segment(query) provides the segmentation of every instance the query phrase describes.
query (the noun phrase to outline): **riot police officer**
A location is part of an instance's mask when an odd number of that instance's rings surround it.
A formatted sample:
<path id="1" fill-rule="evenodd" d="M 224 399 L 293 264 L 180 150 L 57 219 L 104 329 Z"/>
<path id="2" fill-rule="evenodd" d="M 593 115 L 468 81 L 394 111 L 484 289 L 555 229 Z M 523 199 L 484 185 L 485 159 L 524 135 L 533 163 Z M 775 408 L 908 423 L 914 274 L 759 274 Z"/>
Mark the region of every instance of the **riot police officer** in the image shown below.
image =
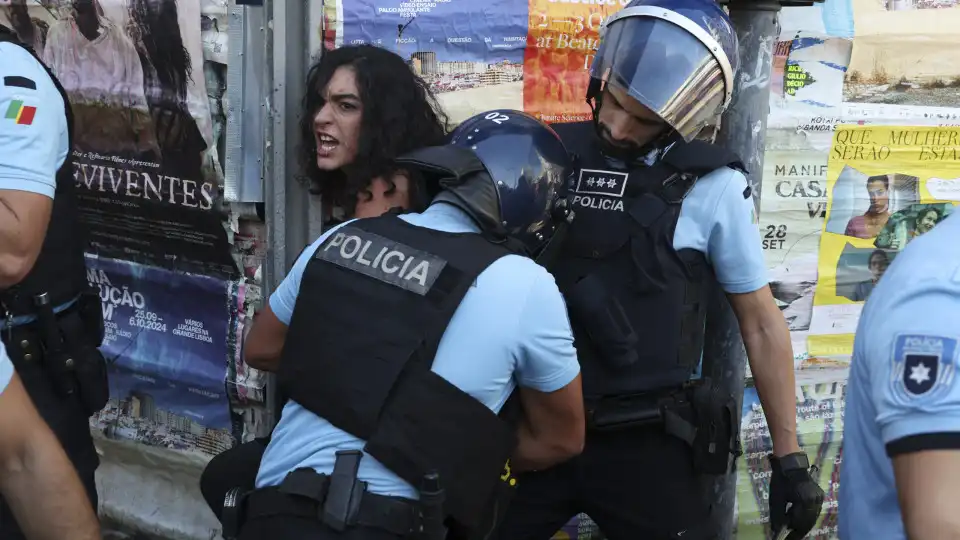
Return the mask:
<path id="1" fill-rule="evenodd" d="M 565 198 L 572 171 L 566 149 L 554 131 L 525 113 L 500 109 L 469 119 L 456 128 L 448 145 L 424 148 L 396 159 L 397 168 L 425 178 L 423 185 L 441 188 L 425 212 L 351 220 L 325 233 L 303 253 L 253 326 L 243 351 L 248 365 L 277 372 L 281 388 L 289 398 L 262 461 L 255 490 L 224 505 L 224 537 L 232 536 L 238 523 L 242 540 L 277 538 L 420 538 L 427 540 L 487 538 L 515 487 L 514 472 L 550 467 L 580 452 L 584 435 L 583 404 L 572 334 L 561 295 L 548 271 L 529 258 L 547 264 L 555 251 L 555 235 L 571 218 Z"/>
<path id="2" fill-rule="evenodd" d="M 101 540 L 99 524 L 77 475 L 56 438 L 38 414 L 14 369 L 3 344 L 0 342 L 0 469 L 2 473 L 0 491 L 12 508 L 13 515 L 23 526 L 31 540 Z"/>
<path id="3" fill-rule="evenodd" d="M 59 82 L 30 48 L 20 42 L 12 31 L 0 25 L 1 84 L 0 89 L 0 201 L 0 306 L 2 313 L 0 336 L 35 406 L 60 441 L 78 473 L 94 508 L 98 505 L 94 475 L 99 462 L 89 429 L 89 417 L 105 405 L 108 395 L 105 361 L 97 348 L 102 341 L 103 323 L 99 297 L 89 292 L 84 257 L 84 238 L 80 235 L 72 163 L 70 157 L 72 122 L 70 104 Z M 23 538 L 7 504 L 0 504 L 0 539 Z"/>
<path id="4" fill-rule="evenodd" d="M 772 436 L 771 522 L 776 531 L 797 540 L 809 531 L 819 514 L 823 493 L 810 476 L 807 456 L 799 448 L 796 433 L 795 383 L 789 332 L 770 292 L 749 190 L 738 158 L 722 148 L 695 139 L 702 128 L 722 112 L 732 98 L 738 62 L 736 33 L 724 11 L 711 0 L 634 0 L 607 19 L 591 69 L 587 100 L 593 110 L 593 121 L 552 126 L 580 161 L 571 202 L 577 215 L 553 272 L 568 305 L 583 377 L 588 432 L 584 453 L 560 466 L 520 477 L 518 493 L 499 535 L 505 540 L 545 540 L 577 512 L 586 511 L 610 540 L 711 538 L 719 534 L 721 520 L 733 519 L 712 510 L 717 497 L 710 488 L 719 475 L 727 474 L 739 450 L 735 399 L 698 372 L 702 354 L 707 296 L 714 276 L 735 311 Z"/>

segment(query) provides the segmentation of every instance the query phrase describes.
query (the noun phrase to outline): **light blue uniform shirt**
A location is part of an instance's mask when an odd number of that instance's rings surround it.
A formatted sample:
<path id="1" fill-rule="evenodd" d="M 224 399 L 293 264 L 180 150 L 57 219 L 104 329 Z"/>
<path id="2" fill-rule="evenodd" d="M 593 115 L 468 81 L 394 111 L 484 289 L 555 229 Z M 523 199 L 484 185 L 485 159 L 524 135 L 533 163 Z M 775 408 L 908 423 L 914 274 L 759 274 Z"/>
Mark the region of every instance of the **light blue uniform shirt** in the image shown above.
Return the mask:
<path id="1" fill-rule="evenodd" d="M 697 181 L 681 204 L 681 210 L 673 240 L 674 250 L 692 249 L 703 253 L 713 269 L 719 284 L 726 293 L 741 294 L 757 291 L 769 283 L 759 230 L 754 220 L 754 206 L 752 198 L 743 195 L 748 185 L 745 177 L 741 172 L 724 167 L 702 177 Z"/>
<path id="2" fill-rule="evenodd" d="M 68 131 L 63 100 L 47 73 L 37 60 L 21 47 L 8 43 L 0 43 L 0 113 L 0 189 L 32 192 L 54 198 L 56 186 L 56 173 L 67 157 L 69 142 Z M 31 124 L 18 124 L 15 118 L 6 118 L 14 115 L 19 107 L 36 107 Z M 12 85 L 6 78 L 22 78 L 35 84 L 36 89 Z"/>
<path id="3" fill-rule="evenodd" d="M 723 167 L 699 179 L 682 203 L 674 238 L 674 249 L 690 248 L 704 253 L 724 290 L 729 293 L 750 293 L 768 284 L 759 231 L 753 219 L 753 201 L 742 196 L 748 184 L 742 173 Z M 544 277 L 529 294 L 526 314 L 518 320 L 529 326 L 568 328 L 564 304 L 553 292 L 556 288 L 553 279 L 538 266 L 520 263 L 517 257 L 506 257 L 488 268 L 481 277 L 485 281 L 494 279 L 488 273 L 496 271 L 511 275 L 512 283 L 492 285 L 485 299 L 476 299 L 479 289 L 471 289 L 443 337 L 434 369 L 498 412 L 514 385 L 509 381 L 484 393 L 469 389 L 472 380 L 481 380 L 484 375 L 473 373 L 478 364 L 473 358 L 486 357 L 489 369 L 489 346 L 504 339 L 496 333 L 479 335 L 477 329 L 503 318 L 492 314 L 508 305 L 515 305 L 520 283 L 512 266 L 530 267 L 528 271 Z M 286 406 L 263 460 L 257 482 L 258 487 L 278 484 L 288 472 L 307 465 L 321 472 L 332 472 L 335 450 L 361 448 L 361 442 L 336 429 L 291 401 Z M 579 372 L 573 350 L 564 340 L 538 338 L 534 348 L 544 357 L 524 364 L 508 358 L 505 362 L 516 363 L 516 379 L 523 385 L 542 391 L 556 390 L 568 384 Z M 334 229 L 322 236 L 302 254 L 287 277 L 270 299 L 270 307 L 281 321 L 289 324 L 299 287 L 300 275 L 313 252 Z M 452 206 L 433 206 L 423 214 L 409 214 L 401 217 L 414 224 L 451 232 L 477 231 L 472 221 Z M 368 456 L 361 461 L 360 477 L 372 482 L 370 488 L 378 493 L 415 497 L 415 490 Z M 544 330 L 530 328 L 525 331 L 531 335 L 543 334 Z M 466 305 L 475 305 L 468 313 L 478 313 L 475 317 L 466 315 Z M 449 345 L 458 342 L 468 343 L 461 347 Z M 445 357 L 457 353 L 459 360 Z M 520 335 L 515 329 L 506 334 Z M 532 301 L 541 296 L 550 299 Z"/>
<path id="4" fill-rule="evenodd" d="M 924 434 L 960 432 L 960 385 L 956 380 L 958 344 L 960 340 L 960 241 L 960 216 L 954 214 L 908 245 L 889 267 L 865 304 L 857 329 L 846 397 L 839 507 L 839 535 L 846 540 L 898 540 L 906 538 L 899 507 L 892 463 L 887 453 L 890 444 L 903 444 L 903 439 Z"/>
<path id="5" fill-rule="evenodd" d="M 0 114 L 0 190 L 13 190 L 35 193 L 54 199 L 56 187 L 56 173 L 66 159 L 69 148 L 69 138 L 63 99 L 43 66 L 31 55 L 21 47 L 10 43 L 0 43 Z M 16 117 L 18 110 L 34 106 L 36 110 L 30 123 L 18 123 Z M 7 322 L 0 314 L 0 328 L 4 328 L 10 322 L 14 327 L 34 320 L 34 316 L 21 316 Z M 58 312 L 72 304 L 73 300 L 54 309 Z M 31 82 L 36 89 L 27 88 Z M 15 77 L 19 83 L 12 82 Z"/>
<path id="6" fill-rule="evenodd" d="M 432 370 L 497 413 L 517 385 L 543 392 L 556 391 L 568 385 L 580 372 L 564 302 L 552 276 L 530 259 L 509 254 L 496 261 L 478 276 L 476 286 L 469 289 L 442 336 Z M 337 428 L 293 401 L 288 401 L 262 460 L 257 480 L 257 487 L 278 485 L 290 471 L 308 466 L 322 473 L 332 473 L 336 451 L 362 449 L 365 442 Z M 289 274 L 270 298 L 270 307 L 281 322 L 290 323 L 304 268 L 318 247 L 337 227 L 324 234 L 302 253 Z M 413 225 L 454 233 L 479 232 L 475 223 L 458 208 L 444 203 L 431 205 L 423 214 L 406 214 L 399 217 Z M 418 498 L 417 490 L 391 472 L 370 455 L 364 455 L 357 476 L 368 483 L 368 490 L 378 494 Z"/>
<path id="7" fill-rule="evenodd" d="M 14 373 L 14 367 L 7 353 L 5 346 L 1 340 L 0 343 L 0 394 L 4 391 L 9 383 Z"/>

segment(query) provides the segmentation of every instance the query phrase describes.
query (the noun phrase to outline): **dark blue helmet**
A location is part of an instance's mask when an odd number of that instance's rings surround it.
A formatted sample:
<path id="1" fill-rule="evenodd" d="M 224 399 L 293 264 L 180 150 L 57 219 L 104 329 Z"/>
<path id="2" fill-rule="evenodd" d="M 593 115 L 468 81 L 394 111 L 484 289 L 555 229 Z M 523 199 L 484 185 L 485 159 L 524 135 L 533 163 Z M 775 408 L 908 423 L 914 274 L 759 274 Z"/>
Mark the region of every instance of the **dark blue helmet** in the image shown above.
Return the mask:
<path id="1" fill-rule="evenodd" d="M 567 150 L 553 129 L 530 115 L 516 110 L 496 110 L 477 115 L 462 122 L 451 135 L 448 145 L 421 149 L 398 158 L 396 163 L 423 173 L 430 184 L 438 185 L 440 191 L 434 200 L 454 204 L 469 214 L 492 240 L 511 244 L 531 257 L 536 257 L 553 237 L 559 224 L 573 218 L 567 204 L 567 192 L 573 176 L 573 165 Z"/>
<path id="2" fill-rule="evenodd" d="M 662 118 L 683 140 L 691 141 L 704 126 L 722 112 L 730 104 L 739 65 L 738 42 L 734 28 L 725 12 L 714 0 L 634 0 L 606 20 L 601 30 L 601 43 L 591 67 L 591 82 L 587 100 L 597 99 L 605 84 L 615 85 Z"/>

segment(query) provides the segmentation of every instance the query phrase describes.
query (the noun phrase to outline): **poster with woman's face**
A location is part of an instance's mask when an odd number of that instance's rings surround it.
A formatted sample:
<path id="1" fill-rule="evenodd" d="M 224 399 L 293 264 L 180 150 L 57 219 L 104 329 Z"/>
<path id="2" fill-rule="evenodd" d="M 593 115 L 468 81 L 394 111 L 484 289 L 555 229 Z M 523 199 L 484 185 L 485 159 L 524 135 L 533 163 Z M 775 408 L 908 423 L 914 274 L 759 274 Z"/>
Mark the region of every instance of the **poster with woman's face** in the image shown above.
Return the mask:
<path id="1" fill-rule="evenodd" d="M 230 274 L 236 273 L 218 211 L 222 181 L 214 145 L 203 65 L 200 6 L 196 0 L 0 0 L 0 22 L 14 29 L 20 37 L 52 71 L 68 95 L 73 117 L 73 158 L 83 219 L 91 227 L 91 252 L 153 264 Z"/>

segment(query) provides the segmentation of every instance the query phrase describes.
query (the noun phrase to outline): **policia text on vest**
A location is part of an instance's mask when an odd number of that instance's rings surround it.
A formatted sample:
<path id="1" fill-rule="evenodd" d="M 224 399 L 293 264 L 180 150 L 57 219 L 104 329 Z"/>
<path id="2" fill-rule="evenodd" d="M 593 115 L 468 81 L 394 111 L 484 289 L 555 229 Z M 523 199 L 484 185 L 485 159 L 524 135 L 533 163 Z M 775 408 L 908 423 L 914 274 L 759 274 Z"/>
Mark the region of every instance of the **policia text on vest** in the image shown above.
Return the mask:
<path id="1" fill-rule="evenodd" d="M 446 261 L 425 252 L 417 250 L 372 233 L 367 233 L 347 225 L 336 233 L 330 241 L 315 256 L 320 259 L 402 288 L 422 296 L 426 295 L 446 265 Z"/>
<path id="2" fill-rule="evenodd" d="M 513 416 L 517 402 L 512 398 L 499 415 L 431 370 L 439 342 L 458 305 L 481 272 L 510 251 L 475 234 L 454 234 L 411 225 L 393 215 L 357 221 L 341 228 L 318 247 L 305 268 L 278 371 L 279 382 L 289 398 L 350 434 L 367 441 L 364 451 L 403 479 L 429 493 L 442 489 L 442 513 L 451 517 L 457 538 L 472 538 L 473 531 L 490 530 L 489 521 L 503 513 L 498 510 L 512 494 L 516 483 L 506 464 L 517 442 Z M 376 320 L 377 332 L 356 332 L 356 328 L 367 327 Z M 426 518 L 432 511 L 421 502 L 418 512 Z M 342 513 L 334 522 L 356 520 Z M 348 467 L 342 461 L 352 456 L 338 456 L 338 467 Z M 333 496 L 333 483 L 329 485 L 327 499 Z M 329 481 L 337 480 L 336 467 Z"/>

